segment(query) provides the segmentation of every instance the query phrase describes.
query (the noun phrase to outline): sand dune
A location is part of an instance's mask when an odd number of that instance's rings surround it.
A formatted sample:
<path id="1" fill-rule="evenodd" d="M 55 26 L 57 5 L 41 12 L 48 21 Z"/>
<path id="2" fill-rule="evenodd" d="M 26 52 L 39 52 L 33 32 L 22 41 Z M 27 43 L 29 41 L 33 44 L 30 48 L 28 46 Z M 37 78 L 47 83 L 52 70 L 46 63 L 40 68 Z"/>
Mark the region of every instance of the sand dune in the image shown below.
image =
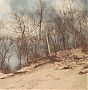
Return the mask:
<path id="1" fill-rule="evenodd" d="M 60 64 L 57 62 L 53 63 L 44 65 L 46 66 L 36 68 L 32 73 L 29 73 L 29 72 L 25 74 L 20 75 L 16 75 L 12 77 L 9 77 L 4 79 L 0 79 L 0 88 L 1 90 L 6 89 L 11 89 L 9 90 L 16 89 L 20 89 L 24 90 L 29 89 L 54 89 L 67 90 L 71 89 L 76 90 L 87 90 L 87 77 L 88 75 L 87 74 L 83 74 L 81 75 L 78 73 L 82 70 L 83 66 L 78 66 L 73 69 L 60 69 L 63 67 L 58 65 Z"/>
<path id="2" fill-rule="evenodd" d="M 19 90 L 20 88 L 20 90 L 39 89 L 37 90 L 46 89 L 65 90 L 88 90 L 88 64 L 87 60 L 83 61 L 84 60 L 80 61 L 77 65 L 75 62 L 70 62 L 70 68 L 67 61 L 66 63 L 65 61 L 64 65 L 62 62 L 51 62 L 41 65 L 38 66 L 38 67 L 34 65 L 34 64 L 29 67 L 25 67 L 15 73 L 8 74 L 4 74 L 0 73 L 0 89 L 2 90 L 6 89 L 5 90 L 9 89 L 10 90 L 15 90 L 13 89 Z M 78 50 L 72 50 L 71 52 L 76 55 L 78 55 L 78 57 L 83 55 L 84 58 L 84 56 L 82 52 L 81 54 L 81 50 L 77 49 Z M 59 55 L 60 57 L 60 54 Z"/>

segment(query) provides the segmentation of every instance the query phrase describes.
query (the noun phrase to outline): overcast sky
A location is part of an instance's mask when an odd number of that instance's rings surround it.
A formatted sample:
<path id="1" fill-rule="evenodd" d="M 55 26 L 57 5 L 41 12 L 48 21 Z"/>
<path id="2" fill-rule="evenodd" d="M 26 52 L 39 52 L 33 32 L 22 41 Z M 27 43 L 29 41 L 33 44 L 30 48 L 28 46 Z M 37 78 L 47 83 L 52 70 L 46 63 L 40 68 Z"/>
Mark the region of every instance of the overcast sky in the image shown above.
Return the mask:
<path id="1" fill-rule="evenodd" d="M 0 0 L 0 17 L 4 16 L 5 15 L 10 12 L 12 11 L 10 10 L 15 10 L 17 8 L 22 8 L 26 7 L 27 9 L 27 6 L 32 8 L 29 9 L 32 10 L 33 2 L 35 0 Z M 84 6 L 84 7 L 88 6 L 87 0 L 73 0 L 77 2 L 74 4 L 79 4 L 80 7 Z M 64 0 L 47 0 L 50 2 L 48 2 L 50 7 L 50 5 L 51 5 L 53 1 L 58 1 L 58 4 Z M 36 0 L 36 1 L 37 1 L 38 0 Z M 68 0 L 65 0 L 66 1 Z"/>

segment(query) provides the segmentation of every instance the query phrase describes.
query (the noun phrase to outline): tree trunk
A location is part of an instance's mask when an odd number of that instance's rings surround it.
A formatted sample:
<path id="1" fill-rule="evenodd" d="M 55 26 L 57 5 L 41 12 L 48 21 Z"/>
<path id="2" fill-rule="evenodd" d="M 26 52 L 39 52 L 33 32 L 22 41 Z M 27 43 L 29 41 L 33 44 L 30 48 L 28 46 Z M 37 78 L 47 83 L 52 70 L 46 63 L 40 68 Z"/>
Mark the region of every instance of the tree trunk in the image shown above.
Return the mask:
<path id="1" fill-rule="evenodd" d="M 46 33 L 46 37 L 47 47 L 48 51 L 47 49 L 48 53 L 47 52 L 48 55 L 46 56 L 50 57 L 51 55 L 50 45 L 49 40 L 49 36 L 47 32 L 44 33 Z"/>

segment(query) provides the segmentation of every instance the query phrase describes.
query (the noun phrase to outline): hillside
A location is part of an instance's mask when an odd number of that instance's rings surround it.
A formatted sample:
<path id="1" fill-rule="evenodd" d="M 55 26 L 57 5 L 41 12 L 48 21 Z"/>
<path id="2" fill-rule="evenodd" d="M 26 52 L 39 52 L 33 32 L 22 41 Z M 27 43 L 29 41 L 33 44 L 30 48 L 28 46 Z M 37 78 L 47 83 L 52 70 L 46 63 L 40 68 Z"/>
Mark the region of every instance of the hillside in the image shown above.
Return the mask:
<path id="1" fill-rule="evenodd" d="M 68 62 L 62 63 L 64 62 L 46 62 L 46 64 L 38 65 L 39 64 L 32 65 L 29 67 L 25 67 L 18 71 L 14 73 L 8 74 L 4 74 L 0 73 L 0 88 L 1 90 L 6 89 L 12 90 L 17 89 L 15 90 L 20 89 L 24 90 L 35 89 L 51 89 L 68 90 L 70 89 L 75 90 L 86 90 L 88 89 L 87 85 L 88 81 L 87 76 L 88 78 L 88 63 L 87 61 L 88 57 L 79 50 L 81 49 L 77 49 L 75 50 L 71 50 L 72 54 L 74 54 L 82 57 L 82 59 L 84 55 L 85 56 L 87 57 L 84 61 L 80 61 L 77 65 L 75 62 L 70 62 L 70 65 Z M 74 53 L 75 52 L 77 53 Z"/>

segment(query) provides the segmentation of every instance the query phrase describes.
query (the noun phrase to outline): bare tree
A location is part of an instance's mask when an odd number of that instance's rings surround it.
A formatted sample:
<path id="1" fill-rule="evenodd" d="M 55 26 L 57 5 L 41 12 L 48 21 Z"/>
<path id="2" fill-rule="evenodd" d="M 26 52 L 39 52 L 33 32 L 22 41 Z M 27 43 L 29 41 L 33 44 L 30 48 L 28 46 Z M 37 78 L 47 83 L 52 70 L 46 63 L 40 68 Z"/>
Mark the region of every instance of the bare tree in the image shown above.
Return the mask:
<path id="1" fill-rule="evenodd" d="M 7 37 L 1 37 L 0 40 L 0 45 L 1 49 L 0 47 L 0 52 L 1 64 L 0 62 L 1 66 L 0 67 L 2 71 L 3 71 L 5 67 L 6 59 L 8 62 L 8 67 L 9 65 L 9 60 L 12 55 L 13 41 L 14 40 L 12 40 Z"/>

